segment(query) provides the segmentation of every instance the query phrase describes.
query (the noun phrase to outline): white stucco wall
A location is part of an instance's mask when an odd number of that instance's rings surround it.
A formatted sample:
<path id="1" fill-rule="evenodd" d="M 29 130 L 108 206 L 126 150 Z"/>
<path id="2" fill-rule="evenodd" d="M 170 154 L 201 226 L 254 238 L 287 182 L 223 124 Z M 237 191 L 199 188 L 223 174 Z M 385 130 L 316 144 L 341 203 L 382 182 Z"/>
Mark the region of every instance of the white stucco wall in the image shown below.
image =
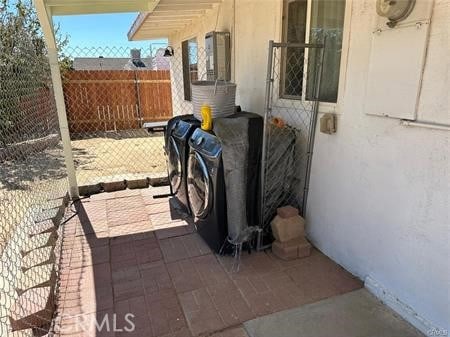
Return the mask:
<path id="1" fill-rule="evenodd" d="M 219 5 L 215 5 L 213 9 L 209 11 L 207 15 L 201 17 L 192 24 L 181 31 L 169 37 L 169 43 L 176 51 L 175 55 L 172 59 L 173 66 L 171 71 L 172 83 L 172 91 L 173 111 L 175 115 L 186 114 L 192 113 L 192 103 L 184 100 L 182 65 L 181 45 L 183 41 L 196 38 L 199 50 L 198 57 L 199 77 L 203 76 L 206 68 L 205 39 L 205 35 L 212 31 L 229 31 L 234 38 L 234 0 L 225 0 Z M 234 59 L 232 56 L 232 69 L 234 69 Z"/>
<path id="2" fill-rule="evenodd" d="M 196 37 L 199 45 L 200 50 L 204 49 L 204 42 L 205 34 L 211 31 L 227 31 L 231 32 L 232 48 L 231 54 L 232 72 L 232 81 L 238 84 L 236 101 L 242 108 L 262 115 L 264 113 L 265 85 L 269 40 L 279 40 L 281 35 L 281 28 L 282 0 L 223 0 L 223 2 L 193 24 L 182 31 L 169 37 L 169 44 L 180 51 L 182 41 Z M 181 95 L 175 93 L 175 105 L 180 106 L 183 113 L 188 113 L 191 106 L 189 102 L 179 103 Z"/>
<path id="3" fill-rule="evenodd" d="M 317 133 L 312 171 L 308 209 L 308 233 L 313 242 L 332 258 L 363 279 L 369 276 L 433 325 L 443 328 L 450 327 L 449 295 L 450 283 L 449 237 L 450 233 L 449 206 L 450 180 L 449 167 L 450 155 L 449 132 L 420 128 L 400 127 L 399 120 L 363 115 L 364 91 L 370 51 L 372 21 L 375 12 L 374 5 L 369 1 L 354 1 L 353 6 L 346 87 L 342 110 L 338 120 L 338 134 L 330 136 Z M 450 14 L 448 0 L 436 0 L 432 22 L 427 64 L 426 63 L 418 118 L 437 122 L 435 116 L 439 116 L 441 123 L 449 116 L 449 85 L 448 81 L 449 49 L 448 38 Z"/>
<path id="4" fill-rule="evenodd" d="M 426 321 L 417 324 L 412 314 L 408 318 L 425 332 L 428 325 L 450 329 L 450 228 L 449 209 L 450 179 L 449 167 L 450 157 L 449 131 L 400 126 L 399 120 L 365 115 L 363 109 L 373 24 L 375 17 L 375 0 L 353 0 L 350 7 L 351 15 L 346 27 L 350 29 L 347 66 L 345 75 L 346 81 L 340 88 L 343 96 L 338 108 L 338 133 L 331 135 L 317 133 L 307 213 L 307 235 L 319 249 L 362 279 L 369 277 L 392 294 L 393 298 L 408 307 Z M 196 36 L 201 43 L 206 32 L 213 30 L 217 19 L 217 30 L 229 30 L 233 37 L 233 74 L 238 87 L 237 103 L 248 111 L 263 113 L 268 40 L 280 40 L 281 22 L 281 0 L 225 0 L 217 17 L 217 10 L 182 33 L 170 38 L 170 42 L 177 48 L 183 39 Z M 432 20 L 427 62 L 425 66 L 418 113 L 419 120 L 443 123 L 449 122 L 449 46 L 450 0 L 436 0 Z"/>

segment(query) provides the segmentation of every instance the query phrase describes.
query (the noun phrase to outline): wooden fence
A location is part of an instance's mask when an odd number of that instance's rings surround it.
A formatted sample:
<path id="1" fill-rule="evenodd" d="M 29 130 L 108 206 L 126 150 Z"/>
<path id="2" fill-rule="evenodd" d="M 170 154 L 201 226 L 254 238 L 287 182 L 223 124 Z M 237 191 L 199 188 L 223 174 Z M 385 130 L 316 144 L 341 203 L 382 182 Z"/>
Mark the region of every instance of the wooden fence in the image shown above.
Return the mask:
<path id="1" fill-rule="evenodd" d="M 141 128 L 143 123 L 170 119 L 172 115 L 172 103 L 170 77 L 170 71 L 151 71 L 145 70 L 131 71 L 127 70 L 107 71 L 100 70 L 90 71 L 71 71 L 64 74 L 63 86 L 70 132 L 79 133 L 103 131 L 112 131 Z"/>

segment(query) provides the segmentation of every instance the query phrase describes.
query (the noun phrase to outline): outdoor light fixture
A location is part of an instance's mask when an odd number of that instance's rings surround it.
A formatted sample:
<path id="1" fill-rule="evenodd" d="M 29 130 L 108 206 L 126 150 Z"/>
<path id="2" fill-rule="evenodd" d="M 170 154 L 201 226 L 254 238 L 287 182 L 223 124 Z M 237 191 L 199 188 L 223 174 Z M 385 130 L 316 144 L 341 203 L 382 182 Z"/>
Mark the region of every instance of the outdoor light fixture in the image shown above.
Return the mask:
<path id="1" fill-rule="evenodd" d="M 169 46 L 165 49 L 165 51 L 163 56 L 166 57 L 170 57 L 174 56 L 174 51 L 173 47 Z"/>
<path id="2" fill-rule="evenodd" d="M 376 7 L 377 15 L 388 18 L 387 24 L 390 28 L 394 28 L 397 23 L 407 18 L 410 14 L 414 8 L 416 0 L 399 0 L 395 1 L 391 0 L 377 0 Z"/>

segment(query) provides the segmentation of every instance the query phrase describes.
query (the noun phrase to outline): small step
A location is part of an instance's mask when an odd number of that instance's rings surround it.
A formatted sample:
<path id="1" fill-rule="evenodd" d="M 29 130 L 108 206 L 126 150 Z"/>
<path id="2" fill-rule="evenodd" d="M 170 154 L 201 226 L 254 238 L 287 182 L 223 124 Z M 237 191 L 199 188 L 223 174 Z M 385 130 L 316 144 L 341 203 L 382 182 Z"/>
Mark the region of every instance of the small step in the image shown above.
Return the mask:
<path id="1" fill-rule="evenodd" d="M 24 256 L 36 249 L 45 247 L 50 246 L 54 246 L 56 243 L 58 236 L 56 231 L 52 231 L 54 232 L 49 232 L 36 235 L 30 238 L 25 242 L 24 246 L 26 246 L 21 249 L 21 253 L 23 257 Z"/>
<path id="2" fill-rule="evenodd" d="M 49 287 L 55 286 L 57 278 L 56 271 L 53 264 L 46 264 L 44 265 L 36 266 L 29 269 L 26 272 L 22 273 L 22 276 L 17 285 L 16 290 L 19 296 L 25 292 L 30 289 L 44 287 Z"/>
<path id="3" fill-rule="evenodd" d="M 166 174 L 161 176 L 155 177 L 150 177 L 149 180 L 149 184 L 153 187 L 165 186 L 169 185 L 169 180 Z"/>
<path id="4" fill-rule="evenodd" d="M 12 331 L 15 331 L 29 329 L 33 327 L 40 327 L 48 324 L 51 322 L 55 308 L 54 296 L 52 287 L 43 287 L 41 288 L 35 288 L 28 290 L 22 294 L 18 298 L 11 308 L 9 317 Z"/>
<path id="5" fill-rule="evenodd" d="M 44 221 L 37 223 L 33 226 L 30 229 L 28 233 L 30 237 L 41 234 L 52 232 L 57 230 L 57 225 L 56 227 L 52 220 L 44 220 Z"/>
<path id="6" fill-rule="evenodd" d="M 126 189 L 126 181 L 124 180 L 122 181 L 108 182 L 104 182 L 102 185 L 104 191 L 107 192 L 113 192 Z"/>
<path id="7" fill-rule="evenodd" d="M 54 251 L 54 247 L 50 246 L 33 250 L 22 258 L 22 271 L 25 272 L 33 267 L 38 266 L 55 263 L 56 257 Z"/>

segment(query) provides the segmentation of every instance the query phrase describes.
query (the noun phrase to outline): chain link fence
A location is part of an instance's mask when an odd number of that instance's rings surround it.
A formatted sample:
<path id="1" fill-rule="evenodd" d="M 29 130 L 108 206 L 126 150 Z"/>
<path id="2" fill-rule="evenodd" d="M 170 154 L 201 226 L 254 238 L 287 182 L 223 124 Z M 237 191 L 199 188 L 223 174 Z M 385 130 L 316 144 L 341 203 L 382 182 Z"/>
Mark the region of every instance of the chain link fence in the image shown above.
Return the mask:
<path id="1" fill-rule="evenodd" d="M 166 176 L 166 166 L 163 148 L 163 123 L 173 116 L 172 106 L 169 59 L 164 57 L 164 49 L 160 48 L 153 52 L 149 50 L 147 55 L 141 55 L 140 49 L 112 48 L 66 48 L 61 58 L 64 95 L 78 186 L 98 186 L 100 189 L 102 184 L 114 182 L 135 181 L 146 181 L 150 178 Z"/>
<path id="2" fill-rule="evenodd" d="M 0 253 L 2 257 L 0 269 L 0 336 L 43 336 L 49 331 L 58 296 L 59 265 L 62 254 L 61 250 L 67 216 L 68 194 L 69 188 L 48 61 L 45 48 L 38 49 L 30 42 L 13 50 L 0 49 L 0 161 L 2 166 L 0 174 Z M 173 57 L 164 57 L 164 48 L 151 48 L 146 56 L 137 51 L 124 48 L 66 48 L 59 58 L 67 117 L 78 186 L 88 194 L 104 190 L 107 183 L 118 184 L 124 188 L 132 182 L 138 187 L 146 187 L 152 178 L 167 177 L 163 127 L 166 121 L 174 115 L 193 114 L 191 100 L 191 83 L 196 80 L 211 79 L 212 73 L 206 70 L 206 51 L 192 43 L 186 48 L 175 49 Z"/>
<path id="3" fill-rule="evenodd" d="M 174 50 L 174 55 L 170 59 L 170 72 L 172 89 L 172 103 L 174 116 L 175 115 L 193 114 L 193 108 L 191 100 L 191 83 L 200 80 L 207 80 L 214 76 L 211 70 L 207 71 L 207 55 L 206 50 L 202 47 L 197 46 L 197 44 L 193 43 L 183 48 L 178 48 Z"/>
<path id="4" fill-rule="evenodd" d="M 37 336 L 45 333 L 53 315 L 57 285 L 58 263 L 62 238 L 60 225 L 63 220 L 68 197 L 68 184 L 48 62 L 45 49 L 34 40 L 16 38 L 11 45 L 3 34 L 0 43 L 0 235 L 0 335 L 5 337 L 14 336 Z M 6 24 L 2 16 L 2 24 Z M 14 34 L 20 35 L 20 30 Z"/>
<path id="5" fill-rule="evenodd" d="M 269 54 L 266 101 L 266 113 L 265 134 L 263 156 L 262 192 L 261 216 L 263 228 L 267 231 L 278 207 L 287 205 L 291 205 L 298 208 L 303 216 L 305 209 L 314 134 L 314 128 L 316 123 L 318 103 L 317 99 L 320 83 L 321 64 L 323 58 L 321 45 L 270 43 Z"/>

